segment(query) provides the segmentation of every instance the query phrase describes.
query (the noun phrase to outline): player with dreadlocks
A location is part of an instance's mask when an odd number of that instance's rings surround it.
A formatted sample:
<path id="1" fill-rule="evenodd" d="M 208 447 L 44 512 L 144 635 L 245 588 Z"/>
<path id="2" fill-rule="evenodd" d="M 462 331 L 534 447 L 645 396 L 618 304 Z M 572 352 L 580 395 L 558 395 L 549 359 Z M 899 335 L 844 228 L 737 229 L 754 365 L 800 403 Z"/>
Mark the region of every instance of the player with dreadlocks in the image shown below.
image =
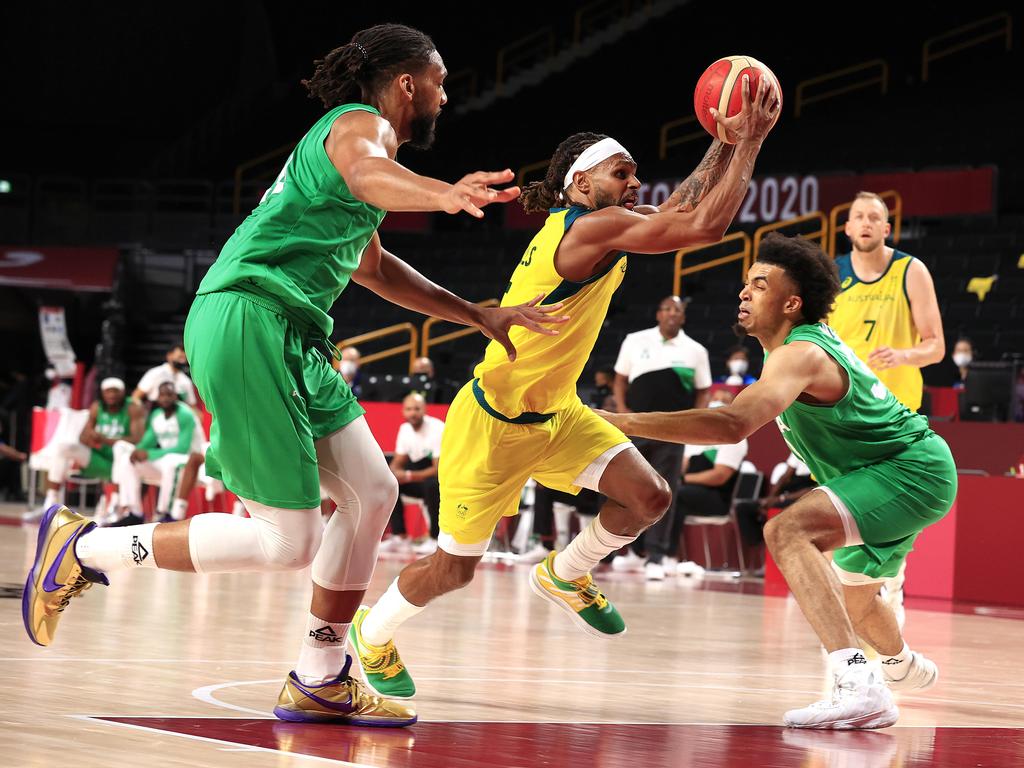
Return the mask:
<path id="1" fill-rule="evenodd" d="M 372 609 L 356 612 L 350 635 L 370 686 L 383 696 L 411 696 L 416 688 L 392 641 L 398 625 L 420 612 L 430 600 L 469 583 L 501 517 L 515 514 L 522 487 L 529 476 L 550 488 L 576 493 L 582 488 L 595 489 L 609 498 L 599 514 L 562 553 L 552 553 L 530 573 L 532 590 L 564 611 L 584 632 L 607 639 L 625 632 L 623 618 L 595 586 L 589 572 L 607 554 L 628 544 L 663 515 L 669 504 L 670 490 L 624 435 L 582 404 L 575 387 L 604 321 L 610 298 L 624 277 L 627 252 L 656 254 L 721 238 L 743 200 L 760 146 L 778 115 L 778 87 L 762 78 L 752 100 L 748 79 L 744 78 L 742 112 L 728 119 L 715 114 L 735 145 L 714 142 L 701 164 L 661 207 L 637 209 L 639 183 L 632 155 L 614 139 L 593 133 L 574 134 L 559 145 L 543 181 L 526 187 L 519 200 L 528 212 L 549 211 L 547 222 L 531 242 L 513 273 L 501 304 L 512 307 L 527 297 L 543 294 L 542 306 L 560 304 L 571 319 L 556 336 L 530 336 L 512 332 L 520 350 L 516 361 L 509 361 L 498 345 L 490 343 L 474 377 L 456 396 L 447 417 L 439 464 L 441 499 L 438 551 L 406 567 Z"/>
<path id="2" fill-rule="evenodd" d="M 492 189 L 511 180 L 512 172 L 473 173 L 452 184 L 415 174 L 394 160 L 401 144 L 429 147 L 440 108 L 446 103 L 444 64 L 429 36 L 405 26 L 389 24 L 363 30 L 320 62 L 305 86 L 329 110 L 300 141 L 262 200 L 231 237 L 200 286 L 186 323 L 185 342 L 195 383 L 214 418 L 206 470 L 242 499 L 250 518 L 208 513 L 185 521 L 102 529 L 65 507 L 53 505 L 42 518 L 36 558 L 26 586 L 22 612 L 30 639 L 49 646 L 69 599 L 116 571 L 145 566 L 203 573 L 300 569 L 312 564 L 313 598 L 298 662 L 286 680 L 274 713 L 285 720 L 399 726 L 416 722 L 412 708 L 374 696 L 350 676 L 345 647 L 349 624 L 371 579 L 380 539 L 398 495 L 396 482 L 352 392 L 324 353 L 334 324 L 328 312 L 351 279 L 400 306 L 480 329 L 513 358 L 512 324 L 545 334 L 560 306 L 535 307 L 535 301 L 484 310 L 444 290 L 383 249 L 376 231 L 387 211 L 466 211 L 479 218 L 482 206 L 514 200 L 519 188 Z M 321 484 L 339 508 L 324 529 L 320 512 Z M 222 636 L 248 638 L 252 630 L 221 626 Z"/>

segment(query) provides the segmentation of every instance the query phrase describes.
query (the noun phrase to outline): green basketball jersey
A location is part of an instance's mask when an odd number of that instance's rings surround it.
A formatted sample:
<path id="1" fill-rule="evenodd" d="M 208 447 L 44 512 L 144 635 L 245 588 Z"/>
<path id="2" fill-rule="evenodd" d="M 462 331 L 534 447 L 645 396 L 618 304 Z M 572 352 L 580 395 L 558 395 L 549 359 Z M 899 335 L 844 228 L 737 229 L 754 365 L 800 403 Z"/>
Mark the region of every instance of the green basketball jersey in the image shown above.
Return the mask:
<path id="1" fill-rule="evenodd" d="M 793 452 L 808 466 L 819 483 L 824 483 L 868 465 L 876 464 L 903 452 L 908 447 L 931 433 L 926 417 L 912 412 L 899 402 L 885 386 L 827 324 L 820 323 L 795 326 L 783 342 L 807 341 L 819 346 L 842 366 L 849 379 L 849 390 L 840 401 L 830 406 L 817 406 L 795 401 L 775 419 L 785 440 Z"/>
<path id="2" fill-rule="evenodd" d="M 121 409 L 116 412 L 107 411 L 102 403 L 98 407 L 95 430 L 99 435 L 111 439 L 125 438 L 129 434 L 130 424 L 129 409 L 127 403 L 123 403 Z"/>
<path id="3" fill-rule="evenodd" d="M 199 287 L 198 295 L 229 289 L 271 300 L 304 325 L 316 326 L 329 338 L 334 324 L 327 312 L 346 287 L 354 270 L 359 266 L 361 255 L 386 213 L 354 197 L 328 156 L 323 144 L 338 116 L 358 109 L 380 115 L 375 108 L 361 104 L 347 104 L 332 109 L 317 122 L 296 146 L 280 173 L 259 204 L 233 234 Z"/>

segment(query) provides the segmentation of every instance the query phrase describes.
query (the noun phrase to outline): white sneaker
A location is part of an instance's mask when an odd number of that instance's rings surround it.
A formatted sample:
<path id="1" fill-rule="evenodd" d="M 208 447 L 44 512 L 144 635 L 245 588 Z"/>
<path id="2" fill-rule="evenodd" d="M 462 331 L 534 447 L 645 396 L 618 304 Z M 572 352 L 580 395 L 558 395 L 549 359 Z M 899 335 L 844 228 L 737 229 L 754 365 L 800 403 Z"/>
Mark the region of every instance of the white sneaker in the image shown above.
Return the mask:
<path id="1" fill-rule="evenodd" d="M 427 538 L 412 545 L 412 550 L 414 554 L 422 556 L 430 555 L 436 551 L 437 547 L 437 541 L 432 538 Z"/>
<path id="2" fill-rule="evenodd" d="M 678 563 L 676 566 L 676 571 L 677 575 L 687 577 L 702 577 L 706 570 L 698 564 L 692 561 L 684 561 Z"/>
<path id="3" fill-rule="evenodd" d="M 619 555 L 614 558 L 611 565 L 613 571 L 622 572 L 639 572 L 644 570 L 645 560 L 634 552 L 632 549 L 628 549 L 626 555 Z"/>
<path id="4" fill-rule="evenodd" d="M 44 505 L 25 512 L 21 517 L 22 522 L 36 522 L 41 519 L 49 507 Z"/>
<path id="5" fill-rule="evenodd" d="M 875 729 L 888 727 L 894 724 L 899 716 L 899 711 L 888 688 L 873 669 L 865 674 L 861 672 L 848 672 L 843 675 L 835 674 L 831 699 L 817 702 L 805 708 L 787 711 L 783 717 L 786 727 L 827 729 Z"/>
<path id="6" fill-rule="evenodd" d="M 661 563 L 647 562 L 644 569 L 646 579 L 650 581 L 663 581 L 665 578 L 665 568 Z"/>
<path id="7" fill-rule="evenodd" d="M 938 680 L 939 672 L 936 664 L 919 653 L 911 651 L 912 656 L 908 665 L 887 664 L 884 660 L 881 664 L 883 676 L 890 689 L 898 691 L 911 691 L 928 689 L 935 685 Z M 902 677 L 896 678 L 891 676 L 893 672 L 902 671 L 901 666 L 907 670 Z"/>
<path id="8" fill-rule="evenodd" d="M 378 549 L 379 552 L 392 552 L 407 551 L 411 549 L 411 545 L 406 537 L 393 535 L 381 542 Z"/>
<path id="9" fill-rule="evenodd" d="M 531 548 L 519 554 L 516 559 L 516 563 L 527 564 L 536 564 L 545 560 L 551 551 L 541 543 L 537 543 Z"/>
<path id="10" fill-rule="evenodd" d="M 665 556 L 662 560 L 662 564 L 665 570 L 666 576 L 672 576 L 676 575 L 679 562 L 676 558 Z"/>

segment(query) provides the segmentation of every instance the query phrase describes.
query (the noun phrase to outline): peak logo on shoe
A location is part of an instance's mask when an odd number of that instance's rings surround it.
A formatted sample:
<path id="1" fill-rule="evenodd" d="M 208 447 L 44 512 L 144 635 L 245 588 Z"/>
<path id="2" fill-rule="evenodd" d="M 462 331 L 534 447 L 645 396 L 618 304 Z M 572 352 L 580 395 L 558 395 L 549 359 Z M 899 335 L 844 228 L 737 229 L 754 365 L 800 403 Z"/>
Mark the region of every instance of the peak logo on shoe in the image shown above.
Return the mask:
<path id="1" fill-rule="evenodd" d="M 133 560 L 136 565 L 141 565 L 144 560 L 149 556 L 149 552 L 139 540 L 138 536 L 133 536 L 131 549 Z"/>
<path id="2" fill-rule="evenodd" d="M 309 636 L 313 638 L 318 642 L 337 643 L 345 641 L 345 637 L 337 635 L 330 625 L 326 625 L 323 627 L 310 631 Z"/>
<path id="3" fill-rule="evenodd" d="M 850 657 L 847 661 L 848 667 L 856 664 L 867 664 L 867 660 L 865 656 L 859 653 L 855 653 L 854 655 Z"/>
<path id="4" fill-rule="evenodd" d="M 887 658 L 881 661 L 881 664 L 886 665 L 898 665 L 904 662 L 900 659 L 892 657 L 891 658 Z"/>

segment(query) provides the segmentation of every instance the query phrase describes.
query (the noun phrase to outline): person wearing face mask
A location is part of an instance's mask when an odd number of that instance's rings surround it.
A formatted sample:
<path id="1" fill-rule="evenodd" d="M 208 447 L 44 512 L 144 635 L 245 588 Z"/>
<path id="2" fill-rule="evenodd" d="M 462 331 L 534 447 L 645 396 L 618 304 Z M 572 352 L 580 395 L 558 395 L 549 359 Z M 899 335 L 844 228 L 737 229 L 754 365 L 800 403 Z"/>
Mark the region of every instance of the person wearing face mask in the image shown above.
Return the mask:
<path id="1" fill-rule="evenodd" d="M 348 346 L 340 350 L 341 359 L 338 365 L 338 369 L 346 383 L 357 398 L 362 397 L 362 390 L 359 370 L 360 366 L 361 354 L 357 348 L 353 346 Z"/>
<path id="2" fill-rule="evenodd" d="M 957 340 L 952 355 L 952 360 L 957 369 L 957 374 L 953 386 L 958 389 L 962 389 L 965 385 L 969 365 L 974 360 L 974 353 L 973 344 L 969 338 L 962 337 Z"/>
<path id="3" fill-rule="evenodd" d="M 165 363 L 148 370 L 140 380 L 132 395 L 132 399 L 139 403 L 148 403 L 151 407 L 155 404 L 158 397 L 161 384 L 168 382 L 173 383 L 179 399 L 194 407 L 197 403 L 194 387 L 191 379 L 185 350 L 182 344 L 176 343 L 168 350 Z"/>
<path id="4" fill-rule="evenodd" d="M 722 378 L 721 382 L 731 386 L 745 386 L 753 383 L 757 380 L 748 373 L 750 365 L 748 350 L 741 344 L 729 349 L 726 364 L 728 375 Z"/>

